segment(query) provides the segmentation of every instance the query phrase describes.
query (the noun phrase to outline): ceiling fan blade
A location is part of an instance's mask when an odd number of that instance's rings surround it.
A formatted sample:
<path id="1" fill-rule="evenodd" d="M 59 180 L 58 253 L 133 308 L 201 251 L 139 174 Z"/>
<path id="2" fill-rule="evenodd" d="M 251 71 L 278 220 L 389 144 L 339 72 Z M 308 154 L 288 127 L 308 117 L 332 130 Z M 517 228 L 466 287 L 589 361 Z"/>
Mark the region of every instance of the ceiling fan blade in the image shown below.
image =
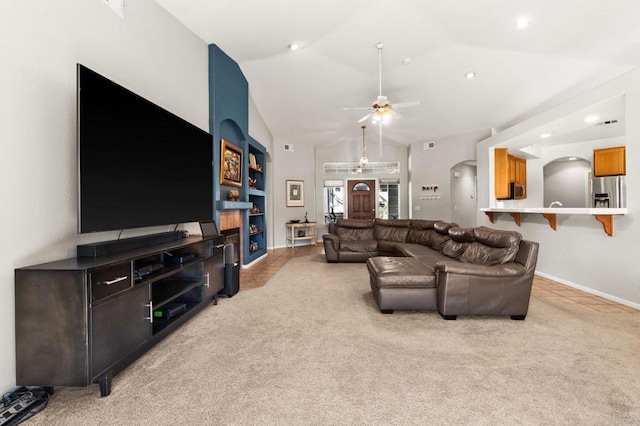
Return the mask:
<path id="1" fill-rule="evenodd" d="M 358 123 L 364 122 L 365 121 L 370 117 L 372 113 L 369 113 L 367 114 L 360 119 L 359 118 Z"/>
<path id="2" fill-rule="evenodd" d="M 402 118 L 402 117 L 403 116 L 396 111 L 392 110 L 387 113 L 390 114 L 392 119 L 394 120 Z"/>
<path id="3" fill-rule="evenodd" d="M 344 107 L 343 110 L 367 110 L 371 109 L 371 106 L 367 106 L 369 107 Z"/>
<path id="4" fill-rule="evenodd" d="M 411 101 L 409 102 L 395 103 L 393 104 L 393 108 L 402 108 L 407 107 L 416 106 L 421 104 L 421 101 Z"/>

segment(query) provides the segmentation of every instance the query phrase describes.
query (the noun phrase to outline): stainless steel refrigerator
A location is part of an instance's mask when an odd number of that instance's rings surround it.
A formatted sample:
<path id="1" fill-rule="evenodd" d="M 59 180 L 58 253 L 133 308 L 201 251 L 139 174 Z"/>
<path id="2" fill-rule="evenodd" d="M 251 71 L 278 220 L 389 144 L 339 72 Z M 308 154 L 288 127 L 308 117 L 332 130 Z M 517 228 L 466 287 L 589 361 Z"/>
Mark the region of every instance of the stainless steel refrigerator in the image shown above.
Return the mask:
<path id="1" fill-rule="evenodd" d="M 622 208 L 626 207 L 626 193 L 625 176 L 608 176 L 606 177 L 593 177 L 591 183 L 592 207 L 604 208 Z"/>

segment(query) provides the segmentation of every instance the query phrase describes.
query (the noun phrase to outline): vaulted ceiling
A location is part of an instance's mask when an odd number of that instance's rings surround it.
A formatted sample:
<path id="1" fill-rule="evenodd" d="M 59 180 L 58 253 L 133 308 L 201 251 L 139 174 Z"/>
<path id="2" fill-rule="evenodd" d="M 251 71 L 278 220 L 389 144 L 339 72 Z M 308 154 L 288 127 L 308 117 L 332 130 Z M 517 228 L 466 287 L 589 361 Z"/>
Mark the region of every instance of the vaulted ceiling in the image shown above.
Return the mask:
<path id="1" fill-rule="evenodd" d="M 618 0 L 607 2 L 600 0 L 325 0 L 321 1 L 299 0 L 247 1 L 215 0 L 155 0 L 207 43 L 215 43 L 238 63 L 249 82 L 250 94 L 276 141 L 290 143 L 328 144 L 361 140 L 359 120 L 367 111 L 346 110 L 342 107 L 370 106 L 378 94 L 378 42 L 384 42 L 382 58 L 382 93 L 393 103 L 420 100 L 421 105 L 397 110 L 403 116 L 384 127 L 384 141 L 403 145 L 490 127 L 502 129 L 514 124 L 528 114 L 609 80 L 640 65 L 640 0 Z M 519 30 L 514 23 L 519 17 L 528 17 L 530 26 Z M 286 47 L 294 41 L 303 46 L 294 52 Z M 466 72 L 476 72 L 475 79 L 465 78 Z"/>

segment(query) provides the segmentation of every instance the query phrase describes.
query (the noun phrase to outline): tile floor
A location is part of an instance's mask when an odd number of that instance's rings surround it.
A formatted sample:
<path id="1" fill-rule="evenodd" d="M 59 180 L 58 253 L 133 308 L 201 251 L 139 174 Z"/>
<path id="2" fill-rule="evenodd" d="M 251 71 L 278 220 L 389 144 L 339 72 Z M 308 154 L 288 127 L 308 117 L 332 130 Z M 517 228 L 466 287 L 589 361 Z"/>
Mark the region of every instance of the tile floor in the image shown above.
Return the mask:
<path id="1" fill-rule="evenodd" d="M 532 290 L 532 296 L 548 300 L 559 305 L 573 304 L 582 309 L 608 313 L 633 313 L 640 314 L 639 310 L 587 293 L 536 275 Z M 285 265 L 290 258 L 300 256 L 305 256 L 323 253 L 323 248 L 320 243 L 315 246 L 311 245 L 292 248 L 281 248 L 268 251 L 268 256 L 247 269 L 241 269 L 240 278 L 240 291 L 247 290 L 263 286 L 269 281 L 281 267 Z"/>

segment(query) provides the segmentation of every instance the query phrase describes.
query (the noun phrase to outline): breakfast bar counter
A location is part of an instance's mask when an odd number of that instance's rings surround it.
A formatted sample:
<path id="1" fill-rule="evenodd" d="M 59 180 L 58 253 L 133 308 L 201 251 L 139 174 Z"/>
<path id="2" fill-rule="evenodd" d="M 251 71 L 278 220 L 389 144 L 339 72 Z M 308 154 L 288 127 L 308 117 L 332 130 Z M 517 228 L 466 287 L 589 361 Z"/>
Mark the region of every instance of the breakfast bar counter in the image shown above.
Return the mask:
<path id="1" fill-rule="evenodd" d="M 559 207 L 547 208 L 541 207 L 537 208 L 533 207 L 517 208 L 501 208 L 481 208 L 480 210 L 488 216 L 491 223 L 495 223 L 495 215 L 501 213 L 509 213 L 514 219 L 516 224 L 520 227 L 521 221 L 521 214 L 542 214 L 549 222 L 552 229 L 557 230 L 557 214 L 574 215 L 593 215 L 597 220 L 603 224 L 604 230 L 609 236 L 613 236 L 613 215 L 623 215 L 627 214 L 627 208 L 565 208 Z"/>

